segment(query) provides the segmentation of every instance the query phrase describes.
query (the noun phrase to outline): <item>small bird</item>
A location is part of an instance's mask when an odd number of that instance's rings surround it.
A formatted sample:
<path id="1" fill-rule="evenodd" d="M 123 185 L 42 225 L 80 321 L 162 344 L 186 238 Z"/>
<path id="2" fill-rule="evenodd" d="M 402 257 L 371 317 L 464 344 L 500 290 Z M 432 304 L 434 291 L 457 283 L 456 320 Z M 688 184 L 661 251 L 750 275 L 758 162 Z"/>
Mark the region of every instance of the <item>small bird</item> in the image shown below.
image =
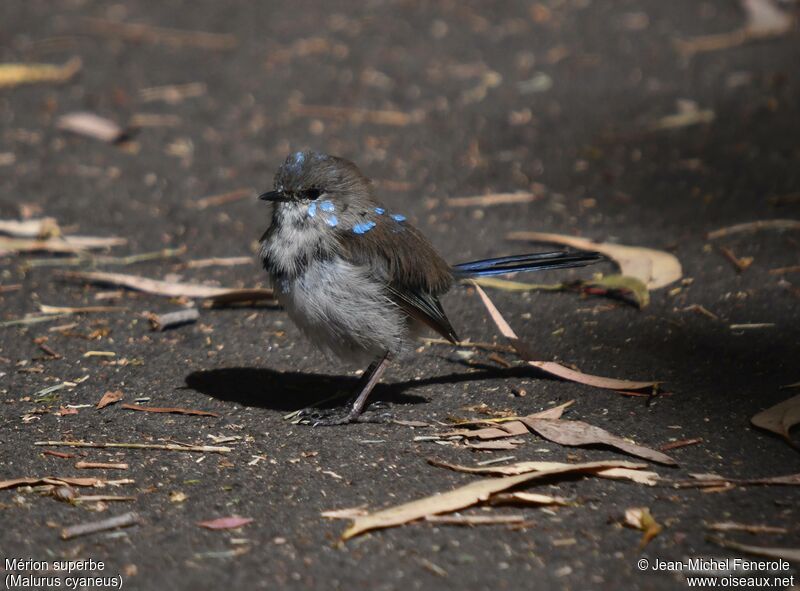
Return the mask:
<path id="1" fill-rule="evenodd" d="M 547 252 L 488 259 L 450 266 L 427 240 L 401 213 L 392 212 L 377 200 L 371 181 L 349 160 L 316 152 L 303 151 L 290 154 L 275 174 L 273 190 L 258 197 L 273 204 L 271 224 L 260 240 L 260 258 L 269 275 L 278 300 L 295 323 L 316 346 L 348 361 L 372 362 L 361 378 L 351 404 L 344 410 L 323 411 L 307 409 L 300 413 L 304 421 L 320 426 L 358 422 L 368 397 L 390 362 L 408 351 L 412 342 L 427 326 L 454 344 L 459 340 L 438 299 L 459 279 L 517 272 L 582 266 L 604 259 L 597 252 Z"/>

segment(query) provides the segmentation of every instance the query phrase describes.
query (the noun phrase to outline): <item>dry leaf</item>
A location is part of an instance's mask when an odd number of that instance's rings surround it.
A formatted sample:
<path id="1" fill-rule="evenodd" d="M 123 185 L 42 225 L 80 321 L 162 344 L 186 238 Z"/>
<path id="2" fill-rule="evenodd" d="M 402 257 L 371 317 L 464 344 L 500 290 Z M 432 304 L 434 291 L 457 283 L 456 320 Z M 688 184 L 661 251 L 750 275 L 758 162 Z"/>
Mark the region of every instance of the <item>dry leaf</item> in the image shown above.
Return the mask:
<path id="1" fill-rule="evenodd" d="M 800 395 L 798 395 L 760 412 L 751 418 L 751 423 L 755 426 L 772 432 L 782 437 L 791 445 L 795 446 L 790 436 L 790 430 L 795 426 L 800 424 Z"/>
<path id="2" fill-rule="evenodd" d="M 800 562 L 800 548 L 791 548 L 769 547 L 746 545 L 714 536 L 707 536 L 707 540 L 725 548 L 759 556 L 771 558 L 784 559 L 793 562 Z"/>
<path id="3" fill-rule="evenodd" d="M 223 530 L 240 528 L 254 521 L 252 518 L 246 518 L 235 516 L 225 517 L 206 521 L 198 522 L 198 526 L 213 530 Z"/>
<path id="4" fill-rule="evenodd" d="M 501 466 L 480 466 L 472 467 L 453 464 L 433 459 L 427 459 L 431 465 L 442 467 L 461 472 L 479 474 L 500 475 L 504 476 L 521 474 L 531 472 L 540 471 L 569 466 L 570 464 L 555 462 L 527 461 Z M 624 479 L 651 486 L 655 485 L 661 477 L 655 472 L 642 470 L 647 464 L 636 464 L 634 468 L 608 468 L 591 473 L 595 476 L 612 479 Z"/>
<path id="5" fill-rule="evenodd" d="M 363 516 L 368 514 L 368 511 L 362 506 L 358 507 L 337 510 L 333 510 L 322 512 L 320 516 L 333 519 L 353 519 L 357 517 Z"/>
<path id="6" fill-rule="evenodd" d="M 545 372 L 567 380 L 605 389 L 631 391 L 656 387 L 660 382 L 628 381 L 591 375 L 576 371 L 555 362 L 533 361 L 526 345 L 520 341 L 516 334 L 487 295 L 479 286 L 475 285 L 476 290 L 493 320 L 503 336 L 507 338 L 520 355 L 524 359 L 531 365 Z"/>
<path id="7" fill-rule="evenodd" d="M 551 233 L 533 232 L 512 232 L 506 237 L 512 240 L 516 240 L 560 244 L 583 250 L 594 251 L 604 254 L 616 262 L 620 269 L 622 275 L 636 278 L 643 282 L 649 290 L 658 289 L 679 280 L 682 276 L 682 269 L 679 260 L 673 255 L 667 252 L 643 247 L 637 247 L 608 243 L 598 243 L 587 239 L 571 236 Z"/>
<path id="8" fill-rule="evenodd" d="M 63 272 L 62 276 L 71 279 L 82 280 L 89 283 L 119 286 L 151 294 L 172 297 L 205 298 L 220 302 L 226 302 L 238 299 L 251 301 L 262 299 L 273 299 L 273 291 L 269 289 L 242 289 L 215 287 L 196 284 L 156 280 L 139 276 L 115 273 L 99 272 Z"/>
<path id="9" fill-rule="evenodd" d="M 655 521 L 647 507 L 641 508 L 631 508 L 626 510 L 624 522 L 626 526 L 641 530 L 643 534 L 639 547 L 641 551 L 650 541 L 662 531 L 663 527 Z"/>
<path id="10" fill-rule="evenodd" d="M 122 400 L 123 396 L 123 392 L 118 390 L 119 391 L 107 391 L 101 398 L 98 402 L 95 407 L 97 409 L 101 409 L 109 405 Z"/>
<path id="11" fill-rule="evenodd" d="M 691 480 L 672 481 L 672 485 L 677 488 L 700 487 L 715 487 L 726 486 L 731 489 L 735 485 L 767 485 L 790 486 L 800 486 L 800 473 L 793 474 L 759 478 L 749 478 L 743 479 L 726 477 L 715 474 L 690 474 Z"/>
<path id="12" fill-rule="evenodd" d="M 58 118 L 56 125 L 59 129 L 77 134 L 86 136 L 106 142 L 111 143 L 115 143 L 120 141 L 125 138 L 126 132 L 117 124 L 110 120 L 89 112 L 76 112 L 64 115 Z"/>
<path id="13" fill-rule="evenodd" d="M 78 409 L 61 406 L 57 412 L 55 414 L 59 416 L 63 416 L 76 415 L 79 413 Z"/>
<path id="14" fill-rule="evenodd" d="M 762 230 L 800 230 L 800 221 L 787 219 L 774 219 L 772 220 L 763 220 L 738 224 L 721 228 L 707 234 L 707 239 L 715 239 L 735 234 L 756 232 Z"/>
<path id="15" fill-rule="evenodd" d="M 152 413 L 164 413 L 190 415 L 220 417 L 220 415 L 213 412 L 201 410 L 196 410 L 177 407 L 151 407 L 132 404 L 122 404 L 121 408 Z"/>
<path id="16" fill-rule="evenodd" d="M 643 308 L 649 305 L 650 299 L 648 288 L 639 278 L 622 275 L 609 275 L 602 278 L 581 283 L 581 289 L 586 293 L 593 295 L 616 295 L 630 300 L 639 308 Z"/>
<path id="17" fill-rule="evenodd" d="M 716 531 L 745 531 L 752 534 L 766 533 L 771 534 L 785 534 L 789 533 L 789 529 L 782 527 L 771 526 L 756 524 L 745 524 L 733 522 L 719 522 L 708 524 L 706 528 Z"/>
<path id="18" fill-rule="evenodd" d="M 54 82 L 59 83 L 68 81 L 81 69 L 82 63 L 79 58 L 73 57 L 62 66 L 47 64 L 36 64 L 6 63 L 0 64 L 0 88 L 7 88 L 25 84 L 45 82 Z"/>
<path id="19" fill-rule="evenodd" d="M 128 240 L 120 238 L 110 238 L 75 236 L 66 236 L 59 238 L 53 238 L 45 240 L 17 238 L 9 238 L 0 236 L 0 254 L 13 253 L 26 253 L 43 252 L 80 254 L 87 250 L 102 249 L 125 244 Z"/>
<path id="20" fill-rule="evenodd" d="M 346 540 L 370 530 L 392 527 L 424 518 L 428 516 L 457 511 L 489 499 L 491 495 L 528 482 L 563 474 L 592 473 L 603 469 L 617 467 L 629 468 L 639 466 L 628 462 L 594 462 L 571 465 L 554 469 L 502 478 L 495 478 L 477 481 L 450 491 L 421 499 L 363 516 L 354 518 L 353 523 L 342 535 L 342 539 Z"/>
<path id="21" fill-rule="evenodd" d="M 569 446 L 602 445 L 610 446 L 628 454 L 662 464 L 676 466 L 677 462 L 665 454 L 630 442 L 605 430 L 582 421 L 537 419 L 527 419 L 523 421 L 534 431 L 544 438 L 559 444 Z"/>

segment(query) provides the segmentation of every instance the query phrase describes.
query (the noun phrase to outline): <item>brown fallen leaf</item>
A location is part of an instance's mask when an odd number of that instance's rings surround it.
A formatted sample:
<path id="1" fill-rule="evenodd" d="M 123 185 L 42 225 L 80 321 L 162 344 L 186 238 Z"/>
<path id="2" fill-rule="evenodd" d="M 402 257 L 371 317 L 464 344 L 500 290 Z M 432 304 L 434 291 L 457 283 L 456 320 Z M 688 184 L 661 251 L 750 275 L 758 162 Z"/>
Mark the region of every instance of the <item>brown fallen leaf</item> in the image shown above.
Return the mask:
<path id="1" fill-rule="evenodd" d="M 792 562 L 800 562 L 800 548 L 790 548 L 772 547 L 756 546 L 743 544 L 715 536 L 706 536 L 708 541 L 725 548 L 764 557 L 782 559 Z"/>
<path id="2" fill-rule="evenodd" d="M 599 252 L 611 258 L 619 267 L 622 275 L 638 279 L 646 285 L 649 290 L 654 290 L 670 284 L 682 278 L 682 269 L 679 260 L 673 255 L 667 252 L 643 247 L 637 247 L 608 243 L 599 243 L 583 238 L 552 233 L 532 232 L 523 232 L 508 233 L 507 238 L 511 240 L 527 241 L 558 244 L 569 246 L 579 249 Z"/>
<path id="3" fill-rule="evenodd" d="M 17 63 L 6 63 L 0 64 L 0 88 L 8 88 L 20 85 L 45 82 L 63 83 L 72 78 L 83 67 L 80 58 L 73 57 L 62 66 L 36 63 L 29 64 Z"/>
<path id="4" fill-rule="evenodd" d="M 273 299 L 273 291 L 269 289 L 243 289 L 216 287 L 197 284 L 164 281 L 126 274 L 101 272 L 64 272 L 59 275 L 68 279 L 79 280 L 94 284 L 120 286 L 154 295 L 173 297 L 203 298 L 218 301 L 231 301 L 241 296 L 246 296 L 241 299 L 255 300 L 260 299 Z"/>
<path id="5" fill-rule="evenodd" d="M 236 516 L 229 517 L 224 517 L 205 521 L 197 522 L 197 525 L 211 530 L 224 530 L 240 528 L 253 522 L 254 518 L 247 518 Z"/>
<path id="6" fill-rule="evenodd" d="M 770 526 L 759 524 L 746 524 L 734 522 L 718 522 L 707 524 L 706 527 L 714 531 L 744 531 L 753 534 L 767 533 L 768 534 L 785 534 L 789 533 L 789 529 L 782 527 Z"/>
<path id="7" fill-rule="evenodd" d="M 130 404 L 121 404 L 121 408 L 152 413 L 164 413 L 190 415 L 219 417 L 221 416 L 217 413 L 201 410 L 196 410 L 177 407 L 153 407 Z"/>
<path id="8" fill-rule="evenodd" d="M 57 120 L 56 125 L 58 129 L 100 140 L 109 143 L 116 143 L 126 138 L 127 132 L 114 122 L 109 119 L 101 117 L 93 113 L 87 112 L 74 112 L 62 116 Z"/>
<path id="9" fill-rule="evenodd" d="M 544 438 L 559 444 L 568 446 L 603 445 L 612 447 L 630 455 L 666 465 L 676 466 L 677 462 L 667 455 L 655 450 L 629 442 L 624 439 L 583 421 L 571 420 L 528 419 L 524 421 L 531 429 Z"/>
<path id="10" fill-rule="evenodd" d="M 44 477 L 26 477 L 0 481 L 0 490 L 22 486 L 32 486 L 44 484 L 49 484 L 59 486 L 63 485 L 84 486 L 98 486 L 103 482 L 101 479 L 88 477 L 87 478 L 73 477 L 53 477 L 48 476 Z"/>
<path id="11" fill-rule="evenodd" d="M 61 406 L 55 414 L 59 416 L 67 416 L 80 414 L 79 413 L 78 409 Z"/>
<path id="12" fill-rule="evenodd" d="M 540 361 L 533 360 L 527 346 L 519 338 L 480 286 L 475 285 L 476 290 L 488 312 L 503 336 L 508 339 L 519 355 L 531 365 L 545 372 L 570 381 L 605 389 L 632 391 L 656 387 L 661 382 L 651 381 L 633 381 L 602 377 L 583 373 L 566 367 L 556 362 Z"/>
<path id="13" fill-rule="evenodd" d="M 101 409 L 112 404 L 117 402 L 123 399 L 123 392 L 119 390 L 115 391 L 108 391 L 104 393 L 104 394 L 94 407 L 97 409 Z"/>
<path id="14" fill-rule="evenodd" d="M 351 526 L 342 535 L 342 541 L 371 530 L 392 527 L 424 518 L 428 516 L 457 511 L 489 499 L 494 494 L 530 482 L 563 474 L 590 473 L 607 468 L 620 467 L 637 467 L 634 463 L 609 461 L 610 462 L 591 462 L 513 476 L 480 480 L 449 491 L 362 516 L 355 517 Z"/>
<path id="15" fill-rule="evenodd" d="M 772 220 L 762 220 L 738 224 L 721 228 L 717 230 L 710 232 L 706 235 L 707 239 L 715 239 L 741 233 L 750 233 L 765 230 L 800 230 L 800 220 L 782 219 L 774 219 Z"/>
<path id="16" fill-rule="evenodd" d="M 788 443 L 794 447 L 799 447 L 791 440 L 790 431 L 792 428 L 800 423 L 800 395 L 791 398 L 760 412 L 751 418 L 751 423 L 755 426 L 774 433 L 784 438 Z"/>
<path id="17" fill-rule="evenodd" d="M 649 509 L 645 507 L 639 508 L 631 508 L 626 510 L 624 518 L 625 525 L 642 531 L 643 535 L 639 546 L 640 551 L 656 536 L 661 532 L 663 528 L 652 516 Z"/>
<path id="18" fill-rule="evenodd" d="M 473 420 L 459 420 L 452 423 L 457 426 L 477 426 L 482 427 L 488 424 L 497 424 L 518 423 L 522 417 L 516 416 L 510 416 L 506 417 L 501 417 Z M 562 404 L 528 415 L 527 418 L 542 418 L 557 419 L 561 417 L 566 409 L 575 404 L 573 399 Z M 505 427 L 506 433 L 513 434 L 521 434 L 525 433 L 526 429 L 520 426 Z M 478 436 L 475 431 L 461 430 L 447 434 L 445 435 L 460 434 L 467 434 L 474 437 Z"/>
<path id="19" fill-rule="evenodd" d="M 496 475 L 506 476 L 553 469 L 569 466 L 570 464 L 555 462 L 527 461 L 501 466 L 478 466 L 472 467 L 453 464 L 429 458 L 428 462 L 432 465 L 449 469 L 460 472 L 479 474 Z M 647 464 L 635 464 L 636 467 L 601 469 L 591 474 L 595 476 L 612 479 L 624 479 L 651 486 L 659 482 L 660 476 L 655 472 L 642 470 Z"/>

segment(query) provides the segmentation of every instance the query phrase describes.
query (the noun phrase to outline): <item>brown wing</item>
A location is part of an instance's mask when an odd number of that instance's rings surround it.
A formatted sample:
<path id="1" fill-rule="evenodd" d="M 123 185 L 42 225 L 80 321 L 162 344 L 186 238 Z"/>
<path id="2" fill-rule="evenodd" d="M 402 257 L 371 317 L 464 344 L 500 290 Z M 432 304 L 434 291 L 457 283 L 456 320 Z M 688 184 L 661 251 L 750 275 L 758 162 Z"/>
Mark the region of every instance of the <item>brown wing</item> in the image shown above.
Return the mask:
<path id="1" fill-rule="evenodd" d="M 406 222 L 398 222 L 387 216 L 380 216 L 373 228 L 361 234 L 343 228 L 339 234 L 340 255 L 353 264 L 369 267 L 377 278 L 385 283 L 390 297 L 412 317 L 421 321 L 452 342 L 457 342 L 458 338 L 443 310 L 437 296 L 446 292 L 453 283 L 451 267 L 444 261 L 425 237 L 415 228 Z"/>

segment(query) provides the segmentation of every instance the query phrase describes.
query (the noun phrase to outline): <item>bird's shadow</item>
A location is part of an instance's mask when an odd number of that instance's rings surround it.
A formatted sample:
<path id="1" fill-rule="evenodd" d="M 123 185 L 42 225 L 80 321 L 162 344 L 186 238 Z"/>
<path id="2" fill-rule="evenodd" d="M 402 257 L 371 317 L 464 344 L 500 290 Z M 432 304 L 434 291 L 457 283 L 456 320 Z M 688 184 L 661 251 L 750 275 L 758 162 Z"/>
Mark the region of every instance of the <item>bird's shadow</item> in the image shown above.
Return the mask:
<path id="1" fill-rule="evenodd" d="M 339 393 L 343 398 L 318 404 L 323 409 L 342 405 L 348 394 L 353 393 L 359 379 L 354 377 L 296 372 L 281 372 L 269 369 L 240 367 L 231 367 L 191 372 L 185 379 L 186 387 L 219 400 L 236 402 L 243 405 L 270 409 L 278 411 L 291 411 L 317 404 Z M 537 371 L 531 367 L 499 368 L 484 366 L 480 371 L 467 373 L 456 373 L 421 379 L 377 384 L 370 399 L 374 401 L 384 401 L 399 404 L 417 404 L 427 401 L 422 396 L 405 394 L 407 390 L 426 385 L 451 384 L 487 379 L 531 376 Z"/>

